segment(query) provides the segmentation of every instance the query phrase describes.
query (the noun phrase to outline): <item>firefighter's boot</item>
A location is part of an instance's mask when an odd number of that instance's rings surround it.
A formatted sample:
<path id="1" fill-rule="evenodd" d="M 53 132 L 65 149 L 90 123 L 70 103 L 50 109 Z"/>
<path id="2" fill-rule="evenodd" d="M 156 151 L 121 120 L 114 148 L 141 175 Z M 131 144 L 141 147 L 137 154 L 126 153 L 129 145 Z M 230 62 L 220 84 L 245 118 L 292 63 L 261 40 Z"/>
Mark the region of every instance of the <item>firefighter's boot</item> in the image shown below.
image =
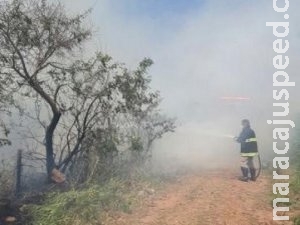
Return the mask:
<path id="1" fill-rule="evenodd" d="M 256 181 L 256 169 L 254 168 L 250 168 L 250 172 L 251 178 L 250 177 L 251 181 Z"/>
<path id="2" fill-rule="evenodd" d="M 248 182 L 249 178 L 248 177 L 248 168 L 244 167 L 241 167 L 242 175 L 243 176 L 238 179 L 241 181 Z"/>

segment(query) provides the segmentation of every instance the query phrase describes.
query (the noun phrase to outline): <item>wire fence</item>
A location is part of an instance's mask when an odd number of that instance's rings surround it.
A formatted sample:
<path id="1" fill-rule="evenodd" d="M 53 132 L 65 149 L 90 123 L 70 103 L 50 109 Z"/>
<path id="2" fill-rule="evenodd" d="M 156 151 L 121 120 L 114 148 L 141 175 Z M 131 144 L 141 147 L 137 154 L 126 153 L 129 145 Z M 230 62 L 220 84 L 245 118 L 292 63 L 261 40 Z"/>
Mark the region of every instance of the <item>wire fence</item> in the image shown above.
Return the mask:
<path id="1" fill-rule="evenodd" d="M 20 165 L 19 166 L 21 166 L 20 189 L 21 192 L 38 192 L 42 190 L 47 184 L 47 176 L 46 171 L 45 160 L 38 154 L 30 152 L 23 152 L 22 150 L 22 161 Z M 16 171 L 18 171 L 18 163 L 17 164 Z M 17 181 L 17 176 L 16 179 Z"/>
<path id="2" fill-rule="evenodd" d="M 0 170 L 0 198 L 4 198 L 8 197 L 13 198 L 19 198 L 28 192 L 40 192 L 46 187 L 47 183 L 47 177 L 45 164 L 45 160 L 41 157 L 39 158 L 36 153 L 26 152 L 22 150 L 18 150 L 16 154 L 7 159 L 1 161 Z"/>

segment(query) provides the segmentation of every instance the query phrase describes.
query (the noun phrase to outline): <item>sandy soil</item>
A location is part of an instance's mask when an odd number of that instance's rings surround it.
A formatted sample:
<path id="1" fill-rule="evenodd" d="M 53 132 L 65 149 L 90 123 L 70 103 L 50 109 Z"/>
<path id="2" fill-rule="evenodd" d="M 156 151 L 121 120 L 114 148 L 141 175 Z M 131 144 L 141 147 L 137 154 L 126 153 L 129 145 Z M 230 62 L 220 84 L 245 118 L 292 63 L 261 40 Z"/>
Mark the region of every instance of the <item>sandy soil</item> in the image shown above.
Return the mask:
<path id="1" fill-rule="evenodd" d="M 282 223 L 276 223 L 272 221 L 272 213 L 270 193 L 271 187 L 268 178 L 262 175 L 257 182 L 251 182 L 245 183 L 237 180 L 237 171 L 212 171 L 205 174 L 185 176 L 173 184 L 169 184 L 164 191 L 146 199 L 144 206 L 134 211 L 130 214 L 123 214 L 112 220 L 106 225 L 284 225 L 292 225 L 288 222 Z"/>

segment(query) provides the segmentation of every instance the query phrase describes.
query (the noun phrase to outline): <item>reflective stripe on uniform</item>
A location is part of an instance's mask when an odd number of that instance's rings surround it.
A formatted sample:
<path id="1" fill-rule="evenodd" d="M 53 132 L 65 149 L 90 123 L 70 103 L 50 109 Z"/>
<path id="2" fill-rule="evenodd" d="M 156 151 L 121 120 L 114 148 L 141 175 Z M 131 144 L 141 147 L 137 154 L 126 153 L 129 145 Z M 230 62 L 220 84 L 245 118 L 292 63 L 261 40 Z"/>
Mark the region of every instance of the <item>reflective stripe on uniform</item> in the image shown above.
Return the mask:
<path id="1" fill-rule="evenodd" d="M 253 152 L 255 153 L 241 153 L 241 156 L 244 157 L 253 157 L 258 155 L 258 152 Z"/>
<path id="2" fill-rule="evenodd" d="M 248 142 L 256 142 L 258 140 L 255 138 L 250 138 L 245 140 L 246 144 Z"/>

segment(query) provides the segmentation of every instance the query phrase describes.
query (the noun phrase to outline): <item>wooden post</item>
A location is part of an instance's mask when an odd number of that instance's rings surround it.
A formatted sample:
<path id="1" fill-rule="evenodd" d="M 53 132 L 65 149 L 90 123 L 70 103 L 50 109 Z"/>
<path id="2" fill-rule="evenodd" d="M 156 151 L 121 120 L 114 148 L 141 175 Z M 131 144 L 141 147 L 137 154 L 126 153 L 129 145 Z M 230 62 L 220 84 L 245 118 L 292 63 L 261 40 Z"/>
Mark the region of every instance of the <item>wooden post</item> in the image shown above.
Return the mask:
<path id="1" fill-rule="evenodd" d="M 22 169 L 22 150 L 18 150 L 17 156 L 16 173 L 16 179 L 15 194 L 16 198 L 19 198 L 21 193 L 21 185 Z"/>

